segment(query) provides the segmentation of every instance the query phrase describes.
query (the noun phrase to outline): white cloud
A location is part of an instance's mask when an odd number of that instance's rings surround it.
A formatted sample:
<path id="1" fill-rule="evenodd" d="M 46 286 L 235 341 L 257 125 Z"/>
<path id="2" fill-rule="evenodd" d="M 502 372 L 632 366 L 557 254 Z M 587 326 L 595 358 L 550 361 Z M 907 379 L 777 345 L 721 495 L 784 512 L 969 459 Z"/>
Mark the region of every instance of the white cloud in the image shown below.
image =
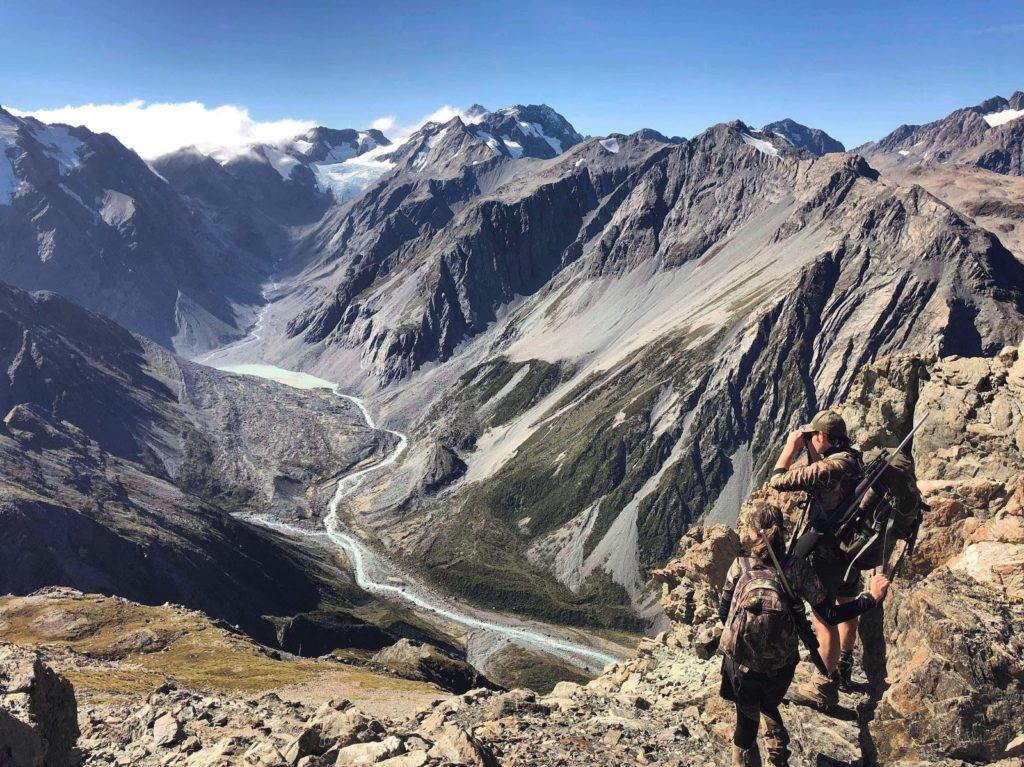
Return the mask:
<path id="1" fill-rule="evenodd" d="M 379 118 L 372 123 L 372 127 L 378 128 L 394 142 L 399 144 L 404 142 L 427 122 L 445 123 L 457 116 L 467 123 L 475 121 L 467 116 L 464 110 L 446 104 L 411 125 L 398 125 L 395 117 L 387 116 Z"/>
<path id="2" fill-rule="evenodd" d="M 122 104 L 92 104 L 26 112 L 10 109 L 12 113 L 22 116 L 30 115 L 44 122 L 83 125 L 96 132 L 108 132 L 148 160 L 186 146 L 195 146 L 205 153 L 227 156 L 239 154 L 252 144 L 261 143 L 277 144 L 299 135 L 315 125 L 313 121 L 289 119 L 262 122 L 253 119 L 246 108 L 230 105 L 209 107 L 199 102 L 169 103 L 147 103 L 142 100 L 135 100 Z"/>
<path id="3" fill-rule="evenodd" d="M 11 108 L 9 112 L 21 116 L 30 115 L 44 122 L 83 125 L 93 131 L 111 133 L 145 159 L 152 159 L 186 146 L 195 146 L 203 152 L 223 160 L 243 153 L 254 144 L 282 144 L 317 125 L 314 121 L 293 119 L 260 122 L 252 118 L 247 108 L 231 105 L 209 107 L 200 102 L 162 103 L 148 103 L 140 99 L 121 104 L 89 104 L 44 110 L 21 111 Z M 401 144 L 428 122 L 444 123 L 459 115 L 466 123 L 475 121 L 458 108 L 446 104 L 411 125 L 400 125 L 395 116 L 383 116 L 372 122 L 370 126 L 381 131 L 397 144 Z M 339 128 L 352 127 L 347 125 L 334 125 Z"/>

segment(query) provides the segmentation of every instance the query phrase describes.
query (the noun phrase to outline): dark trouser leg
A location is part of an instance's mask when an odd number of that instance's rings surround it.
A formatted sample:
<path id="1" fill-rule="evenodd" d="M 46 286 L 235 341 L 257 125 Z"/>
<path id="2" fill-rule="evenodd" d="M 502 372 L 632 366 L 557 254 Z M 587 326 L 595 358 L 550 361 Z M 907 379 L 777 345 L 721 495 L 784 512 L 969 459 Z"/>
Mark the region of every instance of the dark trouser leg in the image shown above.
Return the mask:
<path id="1" fill-rule="evenodd" d="M 784 725 L 777 705 L 769 708 L 762 709 L 762 713 L 765 723 L 764 744 L 768 763 L 771 767 L 788 767 L 789 763 L 790 751 L 788 747 L 789 741 L 789 735 Z"/>
<path id="2" fill-rule="evenodd" d="M 742 704 L 736 704 L 736 725 L 733 738 L 733 767 L 760 767 L 761 763 L 760 753 L 757 746 L 756 738 L 760 722 L 760 709 L 758 705 Z"/>

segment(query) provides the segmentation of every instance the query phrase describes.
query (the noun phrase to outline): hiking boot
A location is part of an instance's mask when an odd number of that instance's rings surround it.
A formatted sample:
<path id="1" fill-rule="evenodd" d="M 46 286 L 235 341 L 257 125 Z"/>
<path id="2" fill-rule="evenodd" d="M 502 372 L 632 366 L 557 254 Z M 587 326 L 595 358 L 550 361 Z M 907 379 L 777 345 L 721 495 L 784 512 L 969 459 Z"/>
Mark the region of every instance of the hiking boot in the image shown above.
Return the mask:
<path id="1" fill-rule="evenodd" d="M 771 767 L 789 767 L 790 751 L 788 747 L 789 741 L 789 735 L 785 727 L 769 727 L 765 731 L 763 736 L 767 763 Z"/>
<path id="2" fill-rule="evenodd" d="M 839 705 L 839 685 L 836 675 L 826 677 L 819 673 L 815 673 L 811 679 L 796 687 L 787 697 L 793 703 L 809 707 L 827 713 Z"/>
<path id="3" fill-rule="evenodd" d="M 861 682 L 854 682 L 852 678 L 854 659 L 853 652 L 842 651 L 839 660 L 837 670 L 839 690 L 846 693 L 855 694 L 863 694 L 869 691 L 869 686 Z"/>
<path id="4" fill-rule="evenodd" d="M 840 654 L 836 671 L 839 681 L 839 689 L 845 692 L 850 692 L 852 685 L 852 677 L 854 661 L 854 656 L 852 652 L 844 650 Z"/>
<path id="5" fill-rule="evenodd" d="M 732 767 L 761 767 L 762 763 L 760 753 L 756 743 L 747 749 L 742 749 L 735 745 L 732 748 Z"/>

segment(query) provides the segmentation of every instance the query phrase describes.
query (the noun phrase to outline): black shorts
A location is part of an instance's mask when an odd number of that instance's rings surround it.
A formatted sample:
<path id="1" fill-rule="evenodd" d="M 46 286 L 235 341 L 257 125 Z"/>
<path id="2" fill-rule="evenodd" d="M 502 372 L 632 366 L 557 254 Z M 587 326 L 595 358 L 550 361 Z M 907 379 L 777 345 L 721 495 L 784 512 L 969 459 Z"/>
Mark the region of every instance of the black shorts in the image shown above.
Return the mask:
<path id="1" fill-rule="evenodd" d="M 722 680 L 720 690 L 721 697 L 740 706 L 757 707 L 761 709 L 772 709 L 782 702 L 795 674 L 796 663 L 784 667 L 773 674 L 739 670 L 729 657 L 725 655 L 722 666 Z"/>
<path id="2" fill-rule="evenodd" d="M 810 564 L 827 592 L 827 596 L 830 602 L 834 602 L 837 597 L 844 598 L 856 598 L 862 591 L 862 582 L 861 571 L 855 568 L 851 570 L 849 578 L 845 577 L 849 562 L 847 558 L 840 549 L 834 538 L 829 537 L 822 541 L 814 550 L 810 558 Z"/>

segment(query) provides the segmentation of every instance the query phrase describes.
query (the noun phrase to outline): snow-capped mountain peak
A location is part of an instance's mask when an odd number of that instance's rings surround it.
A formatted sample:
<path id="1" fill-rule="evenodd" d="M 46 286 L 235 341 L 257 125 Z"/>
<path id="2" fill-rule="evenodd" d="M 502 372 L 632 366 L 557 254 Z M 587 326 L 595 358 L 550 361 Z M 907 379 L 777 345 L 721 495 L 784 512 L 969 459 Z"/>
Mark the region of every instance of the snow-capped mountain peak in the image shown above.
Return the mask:
<path id="1" fill-rule="evenodd" d="M 474 166 L 498 158 L 517 160 L 525 158 L 553 159 L 584 139 L 564 117 L 546 105 L 515 105 L 492 111 L 475 104 L 446 123 L 427 122 L 401 146 L 388 154 L 387 158 L 416 172 L 456 170 L 465 165 Z"/>
<path id="2" fill-rule="evenodd" d="M 30 117 L 17 117 L 0 108 L 0 205 L 8 205 L 23 182 L 16 169 L 17 159 L 26 152 L 38 153 L 55 163 L 59 175 L 65 176 L 81 163 L 80 151 L 84 145 L 83 141 L 75 136 L 71 127 L 66 125 L 48 125 Z"/>

